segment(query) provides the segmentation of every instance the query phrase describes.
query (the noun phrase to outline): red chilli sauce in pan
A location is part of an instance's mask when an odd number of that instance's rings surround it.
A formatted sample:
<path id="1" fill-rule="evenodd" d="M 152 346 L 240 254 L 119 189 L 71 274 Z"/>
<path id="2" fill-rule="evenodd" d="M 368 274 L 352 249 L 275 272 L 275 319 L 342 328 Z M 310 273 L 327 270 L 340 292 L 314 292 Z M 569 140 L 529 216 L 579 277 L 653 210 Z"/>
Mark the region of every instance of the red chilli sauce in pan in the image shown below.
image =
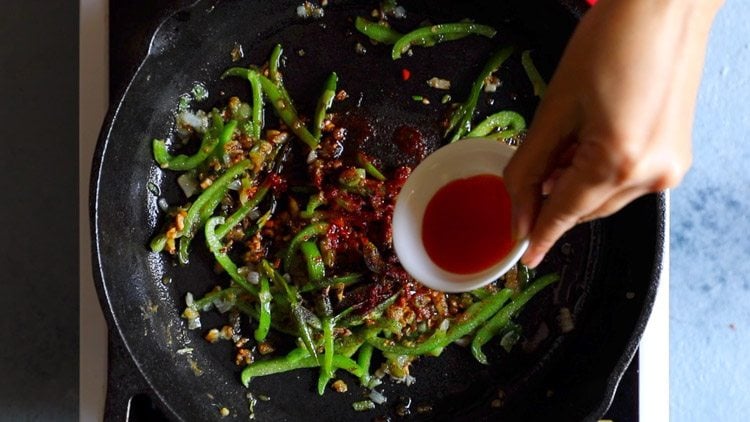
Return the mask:
<path id="1" fill-rule="evenodd" d="M 485 270 L 504 258 L 513 246 L 511 231 L 511 207 L 510 198 L 502 178 L 491 174 L 482 174 L 453 181 L 440 188 L 429 202 L 426 208 L 422 225 L 422 239 L 426 252 L 433 262 L 444 270 L 459 274 L 470 274 Z"/>

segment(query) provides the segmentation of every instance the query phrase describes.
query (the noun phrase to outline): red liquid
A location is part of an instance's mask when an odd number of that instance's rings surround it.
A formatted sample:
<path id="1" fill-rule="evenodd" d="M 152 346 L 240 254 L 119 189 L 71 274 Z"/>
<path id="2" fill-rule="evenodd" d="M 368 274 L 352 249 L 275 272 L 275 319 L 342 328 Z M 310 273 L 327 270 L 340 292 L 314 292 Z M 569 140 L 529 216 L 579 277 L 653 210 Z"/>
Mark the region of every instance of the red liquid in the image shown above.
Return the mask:
<path id="1" fill-rule="evenodd" d="M 504 258 L 512 248 L 513 244 L 511 233 L 511 205 L 509 195 L 501 177 L 488 173 L 454 181 L 439 189 L 427 205 L 424 216 L 422 230 L 422 239 L 427 253 L 434 263 L 446 271 L 461 274 L 469 274 L 485 270 Z"/>

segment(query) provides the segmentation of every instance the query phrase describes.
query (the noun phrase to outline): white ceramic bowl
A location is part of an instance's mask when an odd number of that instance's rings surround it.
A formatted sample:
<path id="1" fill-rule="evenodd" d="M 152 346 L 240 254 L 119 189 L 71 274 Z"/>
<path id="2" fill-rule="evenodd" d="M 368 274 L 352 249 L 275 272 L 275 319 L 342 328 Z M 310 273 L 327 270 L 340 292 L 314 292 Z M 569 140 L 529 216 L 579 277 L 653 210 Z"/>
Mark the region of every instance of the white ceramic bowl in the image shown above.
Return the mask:
<path id="1" fill-rule="evenodd" d="M 439 189 L 452 181 L 482 174 L 491 174 L 501 176 L 505 167 L 514 153 L 514 149 L 503 142 L 484 138 L 472 138 L 458 141 L 438 149 L 417 166 L 408 178 L 397 199 L 392 222 L 394 247 L 401 263 L 407 272 L 420 282 L 428 287 L 446 292 L 460 292 L 472 290 L 492 282 L 509 270 L 522 256 L 528 245 L 528 241 L 524 239 L 517 241 L 505 258 L 485 270 L 470 274 L 459 274 L 445 271 L 432 261 L 426 252 L 422 239 L 422 225 L 426 206 Z"/>

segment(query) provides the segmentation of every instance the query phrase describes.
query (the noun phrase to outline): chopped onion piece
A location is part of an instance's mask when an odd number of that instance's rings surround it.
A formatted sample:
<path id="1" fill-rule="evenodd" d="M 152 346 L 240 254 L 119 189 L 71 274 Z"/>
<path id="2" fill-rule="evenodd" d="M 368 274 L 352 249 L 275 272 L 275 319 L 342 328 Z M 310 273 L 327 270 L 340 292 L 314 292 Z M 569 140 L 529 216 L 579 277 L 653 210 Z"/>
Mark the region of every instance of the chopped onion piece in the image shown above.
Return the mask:
<path id="1" fill-rule="evenodd" d="M 194 112 L 186 110 L 179 113 L 177 117 L 178 130 L 180 127 L 185 128 L 190 128 L 200 133 L 204 133 L 208 126 L 208 116 L 202 111 Z"/>
<path id="2" fill-rule="evenodd" d="M 549 329 L 548 325 L 544 322 L 542 322 L 539 327 L 531 338 L 526 340 L 522 345 L 524 352 L 530 353 L 536 350 L 539 346 L 549 335 Z"/>
<path id="3" fill-rule="evenodd" d="M 500 79 L 493 75 L 489 75 L 484 81 L 484 92 L 496 92 L 499 87 L 500 87 L 501 83 Z"/>
<path id="4" fill-rule="evenodd" d="M 187 306 L 189 307 L 193 307 L 194 303 L 194 297 L 192 293 L 191 292 L 187 292 L 185 296 L 185 301 Z"/>
<path id="5" fill-rule="evenodd" d="M 468 336 L 464 336 L 454 341 L 454 343 L 462 347 L 464 347 L 468 346 L 471 342 L 471 338 Z"/>
<path id="6" fill-rule="evenodd" d="M 381 379 L 378 378 L 373 376 L 374 377 L 370 377 L 370 379 L 366 386 L 366 387 L 371 389 L 376 387 L 382 384 L 383 383 Z"/>
<path id="7" fill-rule="evenodd" d="M 375 371 L 374 376 L 377 379 L 381 379 L 386 375 L 386 371 L 385 370 L 386 366 L 384 363 L 383 365 Z"/>
<path id="8" fill-rule="evenodd" d="M 241 187 L 241 180 L 239 179 L 235 179 L 235 180 L 231 182 L 228 186 L 228 189 L 236 191 L 240 189 Z"/>
<path id="9" fill-rule="evenodd" d="M 192 173 L 184 173 L 177 178 L 178 184 L 187 198 L 192 197 L 199 189 L 198 182 Z"/>
<path id="10" fill-rule="evenodd" d="M 200 317 L 197 317 L 192 319 L 188 319 L 188 328 L 189 330 L 200 329 L 201 327 L 201 322 Z"/>
<path id="11" fill-rule="evenodd" d="M 406 11 L 404 7 L 399 5 L 391 10 L 391 16 L 397 19 L 402 19 L 406 18 Z"/>
<path id="12" fill-rule="evenodd" d="M 568 333 L 574 329 L 574 324 L 572 316 L 569 308 L 565 307 L 560 309 L 559 316 L 559 322 L 562 333 Z"/>
<path id="13" fill-rule="evenodd" d="M 503 348 L 509 353 L 520 338 L 520 333 L 516 330 L 511 330 L 504 335 L 501 339 L 500 343 Z"/>
<path id="14" fill-rule="evenodd" d="M 384 403 L 387 401 L 387 397 L 385 396 L 381 393 L 373 389 L 373 390 L 370 391 L 369 397 L 374 403 L 379 405 Z"/>
<path id="15" fill-rule="evenodd" d="M 311 164 L 316 158 L 317 160 L 317 151 L 315 150 L 311 150 L 307 157 L 307 161 L 306 159 L 307 164 Z"/>
<path id="16" fill-rule="evenodd" d="M 157 202 L 157 204 L 162 211 L 166 211 L 169 207 L 169 205 L 166 200 L 165 198 L 160 198 Z"/>
<path id="17" fill-rule="evenodd" d="M 435 77 L 432 78 L 428 80 L 427 79 L 427 84 L 431 87 L 437 89 L 445 90 L 449 90 L 451 86 L 451 82 L 448 80 Z"/>
<path id="18" fill-rule="evenodd" d="M 230 310 L 234 306 L 235 302 L 233 298 L 229 298 L 225 299 L 217 298 L 212 301 L 213 304 L 220 313 L 224 313 Z"/>
<path id="19" fill-rule="evenodd" d="M 251 283 L 256 285 L 259 283 L 259 279 L 260 275 L 257 271 L 249 271 L 246 276 L 247 281 Z"/>
<path id="20" fill-rule="evenodd" d="M 322 18 L 324 15 L 324 11 L 321 7 L 314 4 L 309 1 L 305 1 L 302 5 L 298 6 L 296 10 L 297 15 L 302 18 Z"/>

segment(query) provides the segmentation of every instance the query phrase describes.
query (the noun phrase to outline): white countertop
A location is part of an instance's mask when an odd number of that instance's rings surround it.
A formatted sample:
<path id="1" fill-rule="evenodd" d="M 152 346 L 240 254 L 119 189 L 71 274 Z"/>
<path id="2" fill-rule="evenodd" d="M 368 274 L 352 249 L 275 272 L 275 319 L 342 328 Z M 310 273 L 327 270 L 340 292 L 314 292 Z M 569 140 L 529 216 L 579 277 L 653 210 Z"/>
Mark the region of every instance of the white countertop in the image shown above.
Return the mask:
<path id="1" fill-rule="evenodd" d="M 88 209 L 88 189 L 92 158 L 100 128 L 108 107 L 108 4 L 106 0 L 80 0 L 80 117 L 79 173 L 80 181 L 80 336 L 80 420 L 85 422 L 102 420 L 106 390 L 107 358 L 107 339 L 106 326 L 93 283 L 91 267 Z M 666 263 L 651 319 L 642 339 L 639 358 L 640 366 L 640 422 L 669 421 L 669 252 L 667 247 Z"/>
<path id="2" fill-rule="evenodd" d="M 80 259 L 80 359 L 80 420 L 87 422 L 101 421 L 103 417 L 106 388 L 107 360 L 107 327 L 97 297 L 92 277 L 88 209 L 88 188 L 93 154 L 100 128 L 108 107 L 108 2 L 104 0 L 80 0 L 80 14 L 79 123 L 79 187 L 80 207 L 79 211 Z"/>

